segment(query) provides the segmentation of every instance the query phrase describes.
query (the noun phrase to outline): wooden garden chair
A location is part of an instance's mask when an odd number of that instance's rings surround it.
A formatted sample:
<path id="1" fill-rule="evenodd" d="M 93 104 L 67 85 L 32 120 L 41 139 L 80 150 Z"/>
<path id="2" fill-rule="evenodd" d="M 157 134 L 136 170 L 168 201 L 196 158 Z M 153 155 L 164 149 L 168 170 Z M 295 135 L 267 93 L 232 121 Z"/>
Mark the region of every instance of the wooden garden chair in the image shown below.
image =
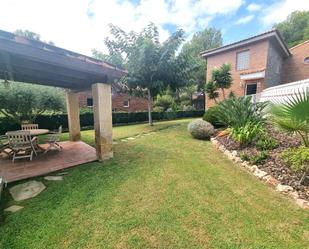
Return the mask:
<path id="1" fill-rule="evenodd" d="M 9 140 L 8 142 L 8 137 L 5 135 L 0 135 L 0 156 L 2 152 L 3 153 L 4 153 L 9 156 L 12 154 L 12 149 L 10 149 Z"/>
<path id="2" fill-rule="evenodd" d="M 37 124 L 22 124 L 21 127 L 22 130 L 29 130 L 38 129 L 39 127 L 39 125 Z"/>
<path id="3" fill-rule="evenodd" d="M 59 151 L 63 150 L 62 149 L 62 146 L 59 144 L 60 140 L 60 136 L 62 132 L 62 126 L 60 126 L 57 132 L 50 134 L 47 136 L 46 141 L 49 145 L 45 151 L 44 153 L 46 153 L 54 148 Z"/>
<path id="4" fill-rule="evenodd" d="M 6 134 L 8 138 L 9 142 L 9 145 L 13 152 L 13 157 L 12 162 L 14 163 L 15 159 L 30 158 L 31 162 L 33 158 L 33 152 L 36 156 L 37 154 L 34 144 L 38 143 L 36 142 L 37 138 L 35 137 L 31 138 L 30 131 L 13 131 L 11 132 L 7 132 Z"/>

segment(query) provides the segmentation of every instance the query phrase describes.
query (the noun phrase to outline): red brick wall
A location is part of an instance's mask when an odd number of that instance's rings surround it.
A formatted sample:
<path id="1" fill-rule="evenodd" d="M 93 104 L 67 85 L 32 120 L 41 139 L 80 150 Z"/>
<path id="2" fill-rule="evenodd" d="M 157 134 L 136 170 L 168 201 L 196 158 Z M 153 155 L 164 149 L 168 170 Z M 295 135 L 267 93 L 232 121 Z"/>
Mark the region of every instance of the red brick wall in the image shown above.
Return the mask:
<path id="1" fill-rule="evenodd" d="M 266 67 L 269 42 L 266 40 L 253 44 L 247 46 L 224 52 L 211 56 L 207 58 L 207 71 L 206 80 L 209 80 L 211 77 L 211 73 L 213 69 L 220 66 L 225 63 L 231 64 L 231 70 L 233 81 L 232 85 L 230 89 L 226 90 L 226 96 L 228 96 L 229 92 L 232 91 L 234 92 L 236 96 L 243 96 L 245 93 L 245 82 L 240 80 L 240 73 L 243 73 L 247 72 L 261 69 Z M 249 58 L 249 70 L 236 71 L 236 56 L 237 52 L 240 52 L 249 49 L 250 53 Z M 263 91 L 264 87 L 264 79 L 258 80 L 250 81 L 250 83 L 257 82 L 257 92 Z M 209 107 L 215 105 L 215 102 L 206 98 L 206 106 Z M 219 100 L 222 100 L 222 95 L 221 90 L 219 90 L 220 96 Z"/>
<path id="2" fill-rule="evenodd" d="M 147 111 L 148 107 L 147 100 L 143 98 L 135 97 L 125 93 L 116 93 L 112 95 L 112 107 L 114 111 L 134 112 L 143 111 Z M 80 107 L 87 107 L 87 98 L 92 98 L 91 90 L 86 92 L 83 92 L 79 94 L 79 103 Z M 124 103 L 125 101 L 129 101 L 129 107 L 124 107 Z"/>
<path id="3" fill-rule="evenodd" d="M 294 47 L 290 49 L 291 54 L 293 55 L 284 61 L 282 83 L 287 83 L 301 80 L 309 78 L 309 64 L 304 64 L 304 59 L 309 56 L 309 41 L 307 41 Z"/>

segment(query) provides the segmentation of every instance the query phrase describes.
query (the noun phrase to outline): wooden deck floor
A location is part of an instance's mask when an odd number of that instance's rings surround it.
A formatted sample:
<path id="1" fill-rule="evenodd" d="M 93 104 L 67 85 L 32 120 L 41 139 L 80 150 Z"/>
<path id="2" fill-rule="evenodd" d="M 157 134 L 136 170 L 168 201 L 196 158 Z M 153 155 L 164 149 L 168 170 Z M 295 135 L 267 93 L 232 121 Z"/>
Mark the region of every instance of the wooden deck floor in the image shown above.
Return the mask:
<path id="1" fill-rule="evenodd" d="M 16 160 L 15 163 L 12 163 L 11 159 L 0 159 L 0 177 L 4 178 L 4 182 L 8 182 L 7 183 L 29 178 L 46 174 L 82 164 L 94 161 L 96 160 L 96 152 L 94 148 L 83 142 L 68 142 L 60 142 L 63 149 L 61 152 L 57 151 L 50 151 L 46 154 L 40 153 L 31 161 L 27 159 Z M 42 145 L 43 148 L 48 145 Z"/>

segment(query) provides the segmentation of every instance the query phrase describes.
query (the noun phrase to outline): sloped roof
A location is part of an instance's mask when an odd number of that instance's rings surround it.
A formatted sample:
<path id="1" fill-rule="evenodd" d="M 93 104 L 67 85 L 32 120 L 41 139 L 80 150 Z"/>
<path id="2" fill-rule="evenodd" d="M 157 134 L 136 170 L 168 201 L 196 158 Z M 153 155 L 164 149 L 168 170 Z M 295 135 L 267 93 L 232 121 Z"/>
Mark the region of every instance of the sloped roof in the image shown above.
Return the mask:
<path id="1" fill-rule="evenodd" d="M 224 52 L 233 49 L 247 45 L 263 40 L 268 39 L 274 39 L 282 49 L 284 53 L 286 56 L 290 56 L 291 54 L 288 48 L 278 30 L 274 29 L 273 29 L 249 38 L 229 44 L 216 48 L 207 50 L 200 53 L 201 56 L 205 58 L 209 57 L 209 56 Z"/>
<path id="2" fill-rule="evenodd" d="M 0 78 L 16 81 L 74 89 L 85 89 L 90 88 L 91 84 L 96 83 L 113 83 L 122 76 L 126 75 L 127 71 L 114 65 L 83 55 L 42 42 L 33 40 L 4 31 L 0 31 Z"/>

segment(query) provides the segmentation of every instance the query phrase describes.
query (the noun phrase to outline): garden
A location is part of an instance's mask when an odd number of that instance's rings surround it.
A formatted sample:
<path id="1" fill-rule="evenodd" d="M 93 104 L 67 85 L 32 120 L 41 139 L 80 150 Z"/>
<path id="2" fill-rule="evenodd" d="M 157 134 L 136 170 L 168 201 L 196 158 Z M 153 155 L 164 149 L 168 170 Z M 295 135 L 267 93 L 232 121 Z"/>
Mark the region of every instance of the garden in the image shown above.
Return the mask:
<path id="1" fill-rule="evenodd" d="M 297 207 L 293 201 L 276 192 L 237 166 L 207 141 L 192 139 L 187 130 L 188 123 L 192 120 L 184 120 L 159 122 L 152 126 L 144 124 L 114 127 L 114 158 L 103 163 L 94 162 L 62 171 L 63 181 L 46 181 L 43 176 L 35 179 L 46 184 L 46 189 L 34 198 L 18 202 L 23 209 L 15 213 L 3 213 L 0 227 L 0 248 L 143 248 L 201 248 L 280 249 L 285 248 L 302 249 L 308 246 L 308 211 Z M 93 145 L 94 130 L 82 131 L 82 140 Z M 16 204 L 5 190 L 2 203 L 5 207 Z M 68 134 L 64 133 L 63 140 L 67 139 Z"/>
<path id="2" fill-rule="evenodd" d="M 309 177 L 308 179 L 309 168 L 309 91 L 299 93 L 288 98 L 286 102 L 281 104 L 263 103 L 253 103 L 250 96 L 238 97 L 231 97 L 224 100 L 208 110 L 205 114 L 203 118 L 209 126 L 204 128 L 208 138 L 215 133 L 213 127 L 209 127 L 210 122 L 216 129 L 216 135 L 215 139 L 218 146 L 223 146 L 224 150 L 232 152 L 239 162 L 243 162 L 243 165 L 254 166 L 260 173 L 260 179 L 267 175 L 273 177 L 273 185 L 285 186 L 285 192 L 293 192 L 293 197 L 309 200 Z"/>

